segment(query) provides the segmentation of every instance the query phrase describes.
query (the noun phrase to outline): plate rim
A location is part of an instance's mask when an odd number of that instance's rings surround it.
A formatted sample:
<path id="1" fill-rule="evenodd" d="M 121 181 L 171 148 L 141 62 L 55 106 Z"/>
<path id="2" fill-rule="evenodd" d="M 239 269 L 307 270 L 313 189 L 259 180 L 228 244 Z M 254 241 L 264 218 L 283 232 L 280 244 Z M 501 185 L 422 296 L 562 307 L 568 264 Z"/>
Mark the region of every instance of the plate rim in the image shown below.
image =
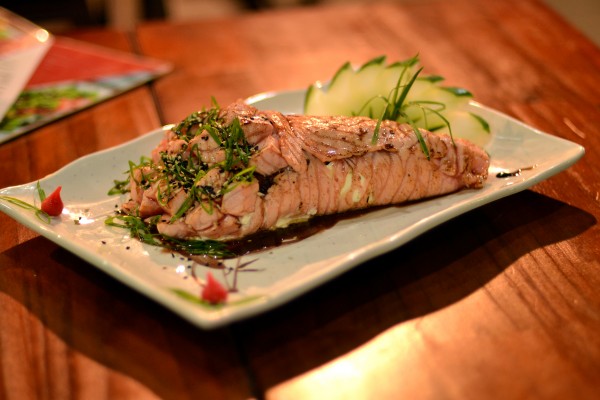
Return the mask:
<path id="1" fill-rule="evenodd" d="M 363 245 L 354 255 L 353 259 L 326 271 L 304 283 L 273 295 L 266 293 L 260 298 L 247 305 L 233 309 L 229 307 L 209 312 L 201 312 L 201 308 L 170 293 L 167 287 L 161 287 L 141 278 L 128 269 L 112 265 L 90 249 L 64 239 L 55 231 L 45 224 L 35 223 L 32 218 L 23 216 L 24 212 L 16 206 L 0 201 L 0 210 L 28 228 L 38 233 L 129 287 L 139 292 L 203 329 L 214 329 L 276 308 L 327 282 L 370 259 L 399 247 L 410 241 L 438 225 L 484 205 L 524 190 L 568 168 L 577 162 L 585 153 L 584 147 L 569 140 L 546 133 L 530 126 L 510 116 L 476 102 L 472 101 L 472 105 L 493 113 L 499 117 L 524 128 L 529 132 L 568 146 L 570 155 L 566 159 L 526 180 L 522 180 L 501 190 L 497 190 L 486 196 L 477 197 L 473 200 L 466 200 L 456 206 L 439 210 L 430 219 L 434 222 L 424 221 L 404 227 L 393 235 L 378 241 Z M 164 126 L 150 131 L 129 141 L 80 157 L 39 180 L 40 183 L 59 176 L 65 171 L 93 157 L 101 157 L 154 138 L 169 126 Z M 289 96 L 302 95 L 306 90 L 295 90 L 262 92 L 246 98 L 246 102 L 255 105 L 266 99 L 271 100 L 283 95 Z M 39 181 L 1 188 L 0 195 L 24 189 Z M 404 237 L 402 243 L 398 243 L 398 237 Z"/>

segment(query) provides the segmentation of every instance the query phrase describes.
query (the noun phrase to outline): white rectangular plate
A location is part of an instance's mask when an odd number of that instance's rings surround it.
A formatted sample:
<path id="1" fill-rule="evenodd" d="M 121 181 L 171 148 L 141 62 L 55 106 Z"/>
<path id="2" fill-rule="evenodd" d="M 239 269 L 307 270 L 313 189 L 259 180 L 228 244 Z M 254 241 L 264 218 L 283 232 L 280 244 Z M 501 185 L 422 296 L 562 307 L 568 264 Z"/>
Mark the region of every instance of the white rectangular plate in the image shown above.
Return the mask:
<path id="1" fill-rule="evenodd" d="M 493 137 L 486 149 L 491 156 L 490 178 L 481 190 L 466 190 L 453 194 L 400 207 L 385 208 L 343 221 L 302 241 L 226 262 L 226 273 L 211 271 L 224 284 L 232 285 L 235 273 L 231 272 L 238 264 L 253 260 L 247 271 L 242 268 L 237 274 L 238 293 L 231 294 L 228 304 L 218 307 L 208 307 L 197 302 L 201 288 L 196 276 L 202 280 L 209 269 L 130 238 L 124 230 L 105 226 L 104 219 L 112 214 L 121 198 L 106 195 L 114 179 L 124 179 L 129 160 L 138 161 L 142 155 L 148 155 L 164 135 L 161 128 L 126 144 L 81 158 L 41 180 L 40 185 L 48 193 L 60 184 L 65 205 L 64 213 L 49 224 L 41 221 L 32 212 L 0 199 L 0 209 L 21 223 L 75 254 L 124 283 L 146 295 L 202 328 L 214 328 L 269 310 L 296 297 L 369 259 L 398 247 L 426 231 L 450 219 L 475 208 L 525 189 L 569 167 L 585 153 L 580 145 L 541 132 L 486 107 L 472 102 L 472 109 L 490 123 Z M 276 109 L 285 113 L 301 113 L 304 90 L 257 95 L 247 100 L 262 109 Z M 29 203 L 37 203 L 36 182 L 0 190 L 0 195 L 13 197 Z M 535 166 L 517 176 L 500 179 L 495 176 L 497 172 L 521 168 Z"/>

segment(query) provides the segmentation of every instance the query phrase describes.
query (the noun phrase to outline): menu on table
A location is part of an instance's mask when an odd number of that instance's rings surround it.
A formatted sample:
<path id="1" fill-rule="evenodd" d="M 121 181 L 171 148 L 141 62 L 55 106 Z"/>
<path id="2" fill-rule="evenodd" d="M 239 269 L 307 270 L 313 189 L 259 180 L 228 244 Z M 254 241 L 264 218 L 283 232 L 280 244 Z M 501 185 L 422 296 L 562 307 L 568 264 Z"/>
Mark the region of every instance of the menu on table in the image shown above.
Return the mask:
<path id="1" fill-rule="evenodd" d="M 110 49 L 71 39 L 52 35 L 42 28 L 0 7 L 0 144 L 60 118 L 86 108 L 157 78 L 169 72 L 172 67 L 166 62 Z"/>

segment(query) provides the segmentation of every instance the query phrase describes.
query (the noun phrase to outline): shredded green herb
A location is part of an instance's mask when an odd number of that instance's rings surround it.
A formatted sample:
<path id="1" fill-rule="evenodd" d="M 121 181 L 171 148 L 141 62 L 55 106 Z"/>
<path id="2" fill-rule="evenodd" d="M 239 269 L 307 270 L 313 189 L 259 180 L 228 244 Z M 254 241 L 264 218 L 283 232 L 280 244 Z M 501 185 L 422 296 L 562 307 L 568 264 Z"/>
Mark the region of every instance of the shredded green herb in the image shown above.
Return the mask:
<path id="1" fill-rule="evenodd" d="M 156 228 L 160 215 L 143 221 L 139 216 L 117 214 L 109 217 L 104 221 L 106 225 L 129 230 L 130 236 L 146 244 L 164 247 L 177 252 L 190 255 L 205 255 L 217 258 L 229 258 L 236 255 L 229 250 L 224 242 L 213 240 L 183 240 L 175 238 L 159 233 Z"/>
<path id="2" fill-rule="evenodd" d="M 231 124 L 225 124 L 224 120 L 220 115 L 220 108 L 216 105 L 209 109 L 193 113 L 178 124 L 172 130 L 178 139 L 183 139 L 189 147 L 190 141 L 206 131 L 225 153 L 224 161 L 214 164 L 210 164 L 203 161 L 197 145 L 191 145 L 189 158 L 185 159 L 179 154 L 169 154 L 163 151 L 160 155 L 160 163 L 155 163 L 149 159 L 143 159 L 137 164 L 130 162 L 129 177 L 125 180 L 115 180 L 108 194 L 118 194 L 125 193 L 129 190 L 128 185 L 130 178 L 134 177 L 134 170 L 144 171 L 141 179 L 137 179 L 136 183 L 145 189 L 155 182 L 164 182 L 159 187 L 160 193 L 159 202 L 164 205 L 171 196 L 181 189 L 185 189 L 188 200 L 183 205 L 188 207 L 196 202 L 210 201 L 220 197 L 232 189 L 240 182 L 254 180 L 254 168 L 249 166 L 249 162 L 253 149 L 247 142 L 239 121 L 236 117 Z M 223 186 L 217 189 L 209 186 L 199 186 L 198 182 L 211 170 L 216 170 L 220 173 L 229 173 L 230 177 Z M 186 210 L 180 210 L 179 214 L 183 214 Z"/>
<path id="3" fill-rule="evenodd" d="M 447 120 L 436 110 L 426 106 L 429 102 L 407 102 L 406 99 L 409 92 L 417 79 L 423 68 L 420 68 L 411 75 L 407 77 L 410 72 L 412 67 L 418 63 L 418 55 L 411 58 L 393 65 L 401 65 L 403 69 L 398 78 L 396 85 L 390 92 L 388 96 L 378 96 L 368 100 L 362 108 L 355 114 L 360 115 L 368 108 L 370 103 L 376 99 L 383 100 L 386 105 L 382 113 L 379 117 L 371 140 L 374 145 L 378 140 L 382 121 L 387 120 L 408 123 L 414 131 L 423 152 L 429 160 L 430 155 L 429 150 L 415 120 L 408 116 L 407 109 L 414 107 L 420 108 L 425 116 L 426 111 L 434 112 L 437 115 L 441 116 L 445 122 L 449 124 Z M 438 77 L 428 77 L 434 81 L 438 81 Z M 443 103 L 435 103 L 435 104 L 443 107 Z M 372 119 L 375 116 L 370 115 Z"/>
<path id="4" fill-rule="evenodd" d="M 231 123 L 227 123 L 221 114 L 219 105 L 213 100 L 213 107 L 193 113 L 172 128 L 172 133 L 184 142 L 182 150 L 186 150 L 186 157 L 179 153 L 171 153 L 164 151 L 159 154 L 159 161 L 155 162 L 148 158 L 142 158 L 139 163 L 130 162 L 126 180 L 115 180 L 108 194 L 121 194 L 129 192 L 132 180 L 139 187 L 145 190 L 155 185 L 157 192 L 157 201 L 162 207 L 167 206 L 170 200 L 183 191 L 185 198 L 168 222 L 174 222 L 183 217 L 192 207 L 202 207 L 207 213 L 212 213 L 214 201 L 233 189 L 241 182 L 251 182 L 254 178 L 255 167 L 249 165 L 250 158 L 254 149 L 247 142 L 239 121 L 236 117 Z M 207 240 L 181 240 L 158 233 L 156 226 L 157 220 L 143 220 L 135 214 L 135 209 L 132 215 L 117 215 L 106 220 L 106 224 L 129 229 L 132 236 L 147 244 L 163 246 L 175 251 L 197 255 L 201 254 L 223 258 L 233 256 L 222 242 Z M 198 135 L 201 142 L 212 138 L 224 155 L 223 160 L 216 163 L 205 161 L 198 144 Z M 225 176 L 224 183 L 219 185 L 203 184 L 202 180 L 209 172 Z"/>
<path id="5" fill-rule="evenodd" d="M 107 194 L 112 195 L 123 194 L 128 192 L 129 179 L 126 179 L 122 180 L 113 180 L 114 184 L 113 188 L 110 189 Z"/>

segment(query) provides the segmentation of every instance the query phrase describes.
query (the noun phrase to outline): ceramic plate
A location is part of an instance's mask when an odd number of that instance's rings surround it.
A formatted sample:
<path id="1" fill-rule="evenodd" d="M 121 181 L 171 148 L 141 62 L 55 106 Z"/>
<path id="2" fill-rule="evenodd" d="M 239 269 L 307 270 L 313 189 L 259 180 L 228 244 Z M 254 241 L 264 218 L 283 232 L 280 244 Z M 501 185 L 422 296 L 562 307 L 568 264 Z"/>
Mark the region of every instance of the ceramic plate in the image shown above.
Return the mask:
<path id="1" fill-rule="evenodd" d="M 130 238 L 124 230 L 107 227 L 104 222 L 123 199 L 107 195 L 115 179 L 124 179 L 129 160 L 138 161 L 142 155 L 148 155 L 164 134 L 160 128 L 128 143 L 81 158 L 41 180 L 40 185 L 47 193 L 61 184 L 65 208 L 62 215 L 49 223 L 43 222 L 31 212 L 9 202 L 0 200 L 0 209 L 21 223 L 82 258 L 110 275 L 151 298 L 202 328 L 213 328 L 246 318 L 276 307 L 300 295 L 369 259 L 398 247 L 435 226 L 470 210 L 527 188 L 569 167 L 583 155 L 584 149 L 577 144 L 543 133 L 484 106 L 472 102 L 470 107 L 491 124 L 493 137 L 487 149 L 491 156 L 490 178 L 482 190 L 469 190 L 401 207 L 384 208 L 339 222 L 333 226 L 298 242 L 277 247 L 272 250 L 226 261 L 224 270 L 213 270 L 213 275 L 225 285 L 238 287 L 238 292 L 231 295 L 226 306 L 210 307 L 198 301 L 201 285 L 208 269 L 155 247 L 144 245 Z M 259 94 L 247 100 L 262 109 L 276 109 L 285 113 L 300 113 L 305 91 Z M 29 203 L 37 202 L 36 182 L 0 190 L 0 195 L 13 197 Z M 508 171 L 532 166 L 519 175 L 500 179 L 495 176 L 500 171 Z"/>

